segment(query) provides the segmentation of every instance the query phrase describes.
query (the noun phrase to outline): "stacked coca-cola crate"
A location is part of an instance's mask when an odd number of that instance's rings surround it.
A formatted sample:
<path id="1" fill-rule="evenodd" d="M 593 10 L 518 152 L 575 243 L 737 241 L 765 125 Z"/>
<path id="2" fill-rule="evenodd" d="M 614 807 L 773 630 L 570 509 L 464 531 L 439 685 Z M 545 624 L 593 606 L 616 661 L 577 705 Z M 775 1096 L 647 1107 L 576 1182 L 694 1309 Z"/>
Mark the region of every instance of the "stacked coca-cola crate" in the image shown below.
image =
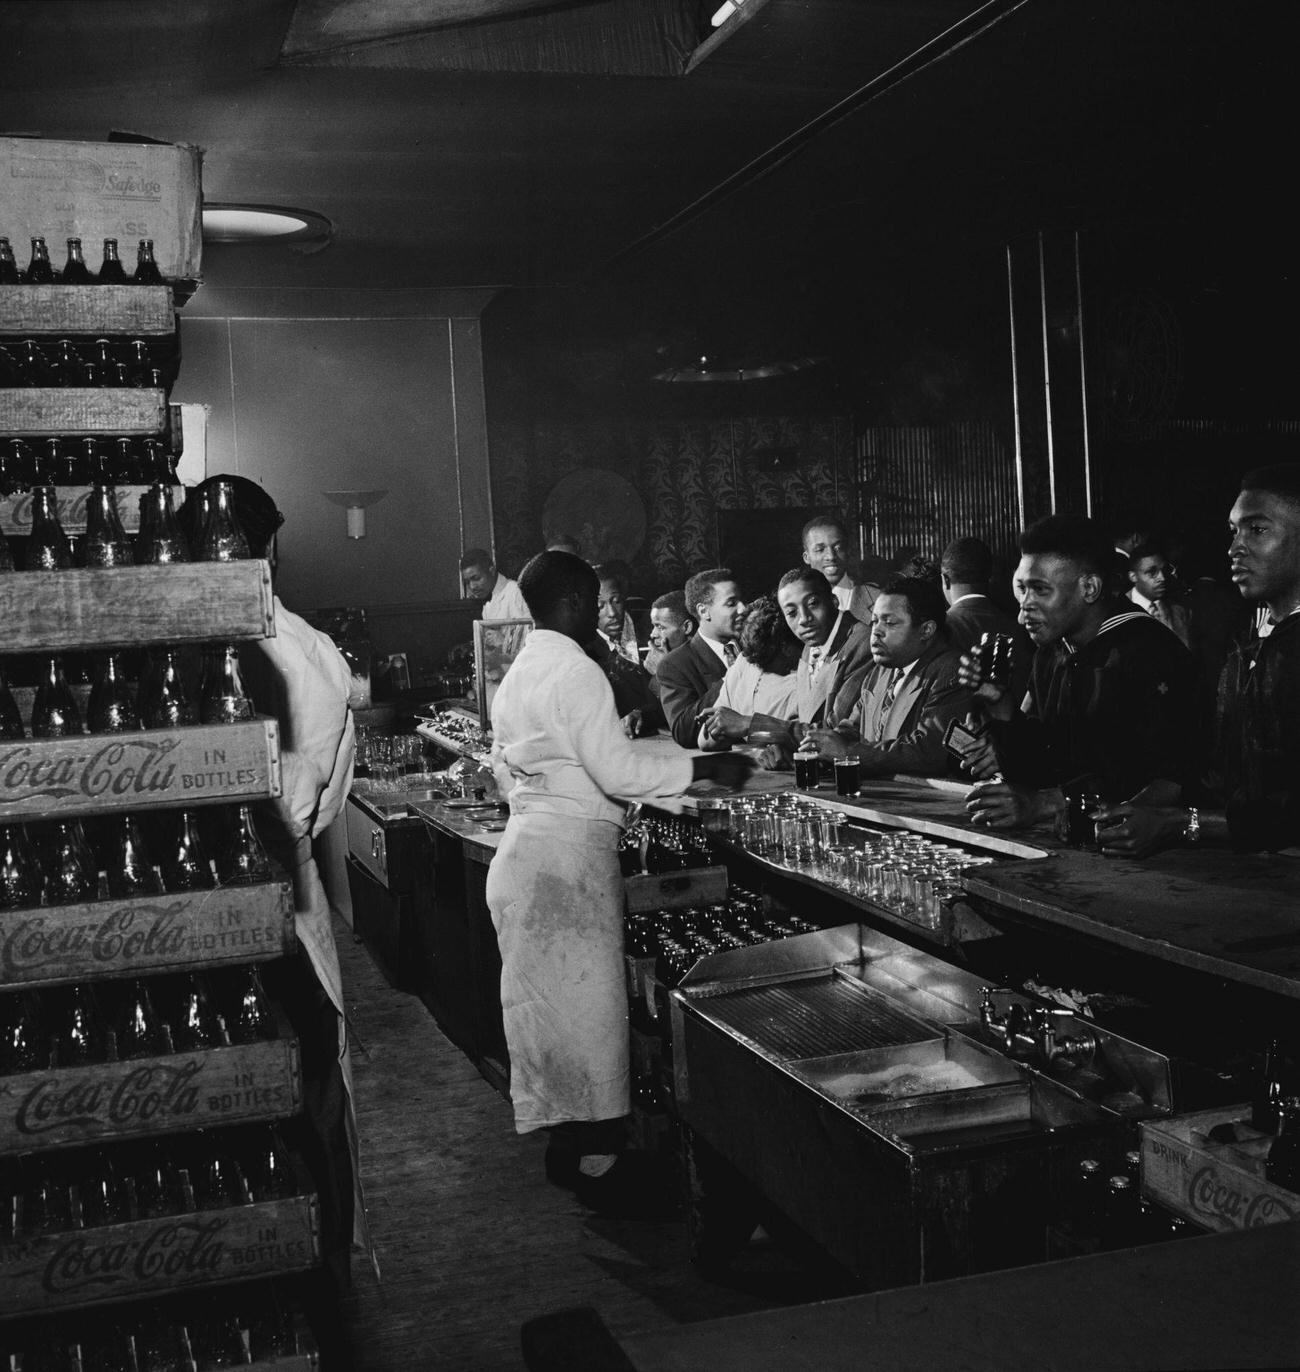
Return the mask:
<path id="1" fill-rule="evenodd" d="M 7 878 L 0 899 L 0 1372 L 136 1372 L 233 1366 L 315 1367 L 311 1341 L 295 1312 L 296 1282 L 320 1260 L 320 1206 L 294 1148 L 303 1095 L 299 1046 L 258 972 L 294 949 L 293 901 L 289 879 L 264 860 L 245 807 L 280 791 L 279 730 L 273 718 L 208 715 L 214 721 L 101 732 L 31 727 L 38 691 L 13 690 L 23 732 L 0 728 L 0 843 Z M 6 656 L 123 652 L 125 662 L 202 644 L 238 645 L 273 633 L 270 571 L 265 561 L 244 560 L 25 569 L 31 488 L 6 491 L 0 515 L 17 570 L 0 570 L 0 651 Z M 20 284 L 0 285 L 0 342 L 89 339 L 119 353 L 143 337 L 151 357 L 176 358 L 175 306 L 170 285 Z M 0 385 L 0 443 L 13 451 L 106 436 L 174 455 L 166 362 L 140 386 Z M 57 486 L 66 533 L 80 533 L 89 487 Z M 140 492 L 118 488 L 118 506 L 129 535 Z M 141 837 L 162 841 L 141 863 Z M 167 464 L 144 475 L 166 485 Z M 53 475 L 38 462 L 31 485 Z M 194 853 L 206 837 L 212 859 Z"/>

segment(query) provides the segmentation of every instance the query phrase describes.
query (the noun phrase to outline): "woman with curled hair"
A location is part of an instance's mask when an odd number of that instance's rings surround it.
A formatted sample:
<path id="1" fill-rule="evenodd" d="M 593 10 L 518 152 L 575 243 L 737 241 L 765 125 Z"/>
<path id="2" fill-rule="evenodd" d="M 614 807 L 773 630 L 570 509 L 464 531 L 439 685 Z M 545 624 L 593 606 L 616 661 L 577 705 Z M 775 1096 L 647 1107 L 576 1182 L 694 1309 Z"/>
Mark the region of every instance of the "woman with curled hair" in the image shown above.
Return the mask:
<path id="1" fill-rule="evenodd" d="M 746 741 L 754 714 L 785 720 L 797 718 L 796 669 L 802 646 L 790 629 L 775 598 L 769 594 L 751 601 L 737 638 L 740 656 L 728 669 L 713 707 L 702 717 L 698 745 L 705 750 L 725 749 L 733 743 Z"/>

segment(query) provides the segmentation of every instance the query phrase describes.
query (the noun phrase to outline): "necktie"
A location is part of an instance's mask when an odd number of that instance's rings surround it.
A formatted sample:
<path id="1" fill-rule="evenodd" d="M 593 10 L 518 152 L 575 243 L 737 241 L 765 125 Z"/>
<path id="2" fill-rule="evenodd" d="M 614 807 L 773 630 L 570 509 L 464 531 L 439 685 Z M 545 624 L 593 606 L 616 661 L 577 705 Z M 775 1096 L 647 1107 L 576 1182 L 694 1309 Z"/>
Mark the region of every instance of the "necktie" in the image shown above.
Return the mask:
<path id="1" fill-rule="evenodd" d="M 895 669 L 891 676 L 890 683 L 882 700 L 877 726 L 877 741 L 883 740 L 885 734 L 887 719 L 895 699 L 899 680 L 899 672 Z"/>
<path id="2" fill-rule="evenodd" d="M 723 652 L 725 663 L 729 668 L 736 660 L 738 651 L 734 642 L 729 641 L 723 644 Z"/>

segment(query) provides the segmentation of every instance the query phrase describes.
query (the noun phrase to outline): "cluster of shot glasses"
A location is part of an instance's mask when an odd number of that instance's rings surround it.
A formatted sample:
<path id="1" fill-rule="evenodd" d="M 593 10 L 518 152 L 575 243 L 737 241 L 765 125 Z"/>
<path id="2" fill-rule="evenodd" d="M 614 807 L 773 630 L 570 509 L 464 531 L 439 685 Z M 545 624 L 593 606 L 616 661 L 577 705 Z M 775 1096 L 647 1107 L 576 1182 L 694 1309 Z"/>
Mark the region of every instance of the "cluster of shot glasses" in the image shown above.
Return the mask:
<path id="1" fill-rule="evenodd" d="M 723 832 L 746 851 L 867 901 L 922 927 L 941 932 L 953 902 L 962 895 L 961 871 L 994 860 L 910 831 L 869 829 L 848 822 L 843 814 L 795 792 L 767 796 L 735 797 L 703 817 L 707 828 Z"/>

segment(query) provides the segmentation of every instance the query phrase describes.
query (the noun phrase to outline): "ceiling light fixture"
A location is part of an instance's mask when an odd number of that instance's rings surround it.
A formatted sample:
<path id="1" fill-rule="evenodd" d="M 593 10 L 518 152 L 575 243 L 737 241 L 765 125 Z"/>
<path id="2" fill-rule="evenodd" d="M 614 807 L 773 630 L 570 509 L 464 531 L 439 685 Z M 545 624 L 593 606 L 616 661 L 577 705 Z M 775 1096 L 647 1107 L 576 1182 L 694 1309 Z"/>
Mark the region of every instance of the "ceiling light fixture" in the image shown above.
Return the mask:
<path id="1" fill-rule="evenodd" d="M 202 209 L 203 238 L 206 242 L 252 244 L 272 243 L 298 245 L 313 243 L 323 246 L 331 240 L 334 230 L 331 221 L 323 216 L 310 211 L 266 205 L 205 203 Z"/>

